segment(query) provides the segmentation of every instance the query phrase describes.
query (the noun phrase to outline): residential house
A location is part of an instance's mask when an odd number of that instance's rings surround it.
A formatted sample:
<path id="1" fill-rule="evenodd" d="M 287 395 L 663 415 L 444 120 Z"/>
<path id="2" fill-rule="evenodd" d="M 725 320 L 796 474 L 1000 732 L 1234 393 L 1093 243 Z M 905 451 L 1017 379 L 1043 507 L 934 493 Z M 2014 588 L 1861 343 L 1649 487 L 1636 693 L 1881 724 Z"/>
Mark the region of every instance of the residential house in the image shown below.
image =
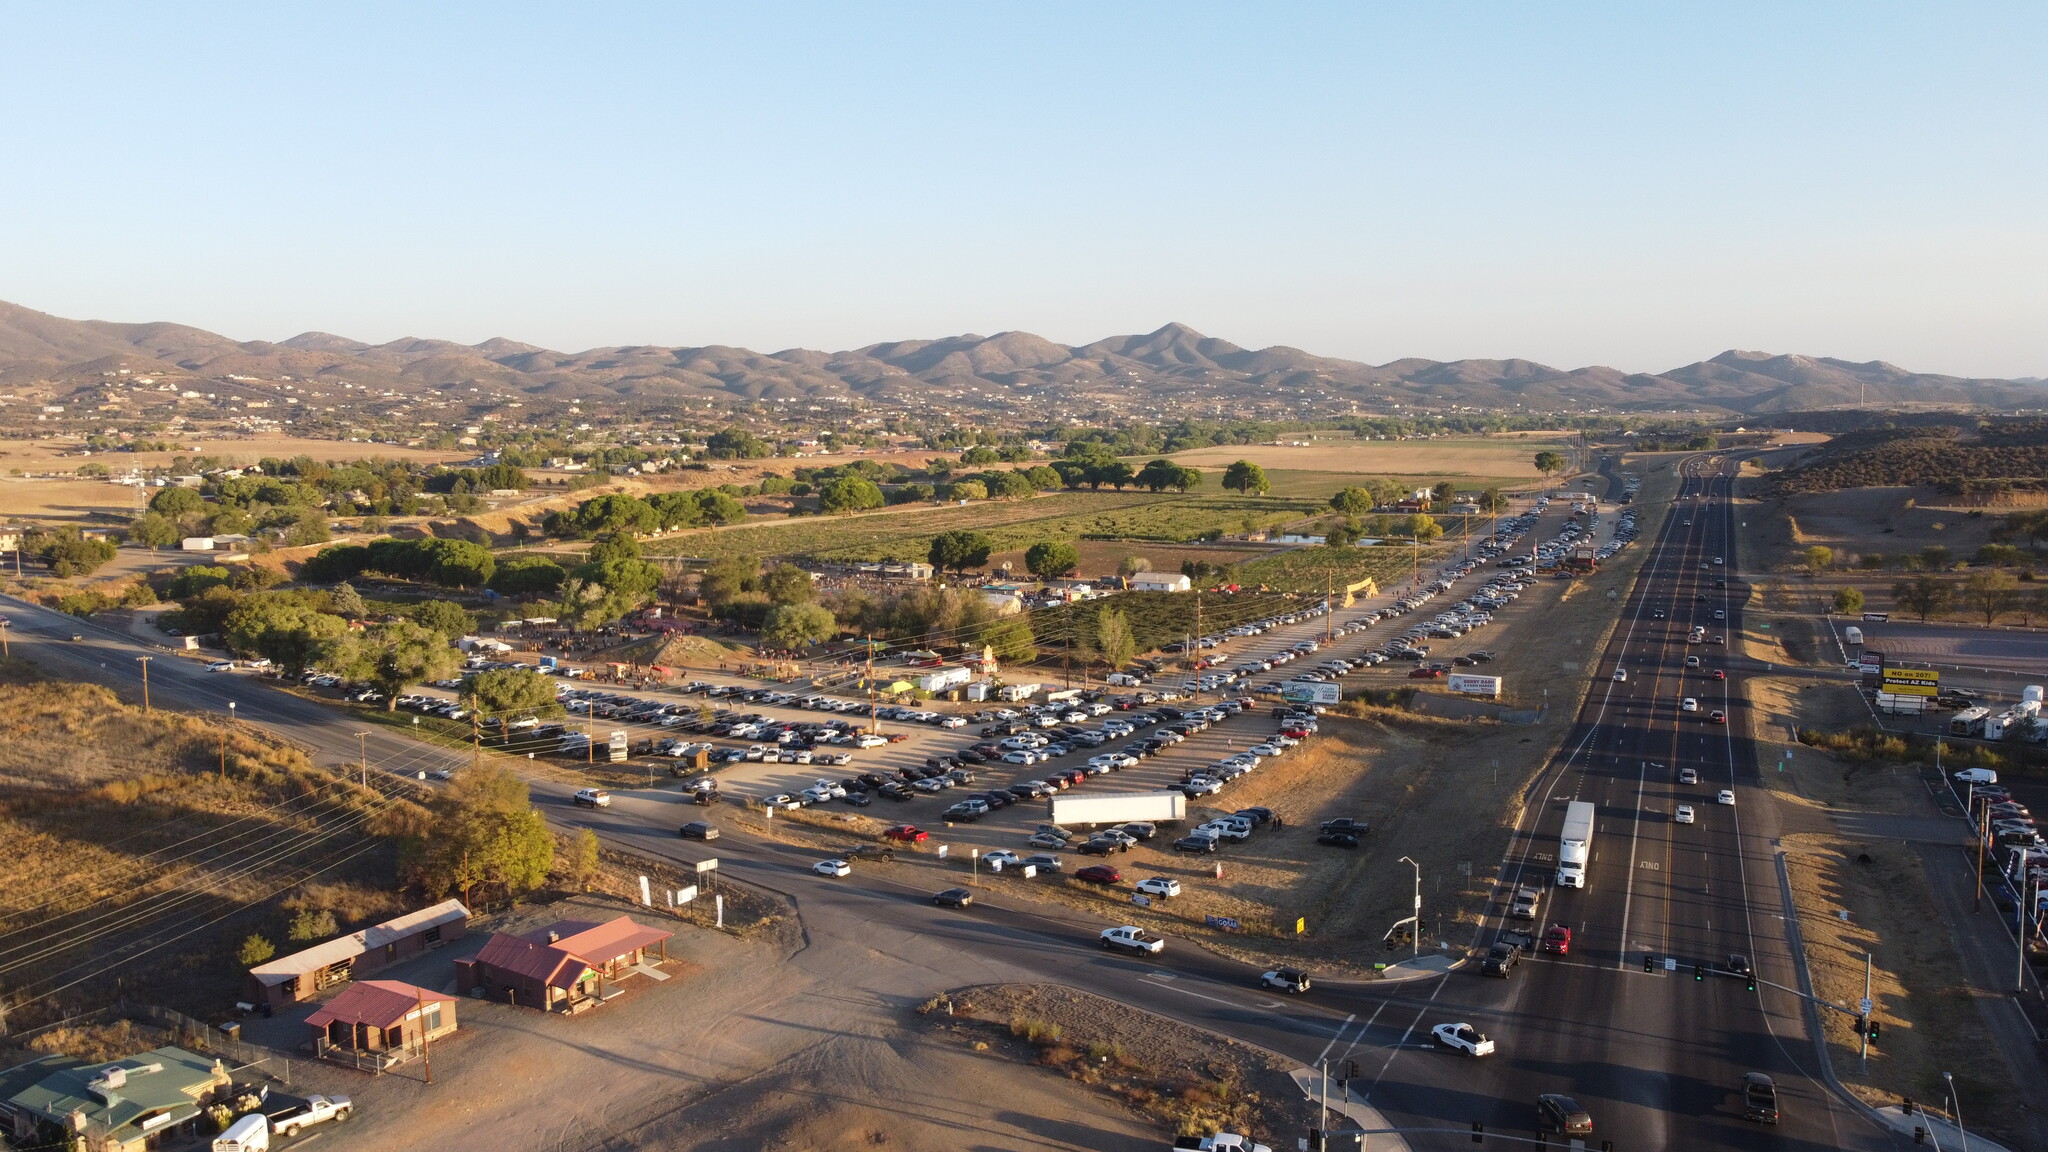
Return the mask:
<path id="1" fill-rule="evenodd" d="M 222 1062 L 175 1047 L 163 1047 L 106 1064 L 91 1064 L 63 1055 L 48 1056 L 0 1073 L 0 1127 L 15 1146 L 63 1145 L 68 1133 L 81 1138 L 80 1146 L 117 1152 L 136 1152 L 182 1142 L 200 1134 L 203 1107 L 232 1081 Z"/>
<path id="2" fill-rule="evenodd" d="M 438 947 L 465 934 L 470 914 L 460 901 L 452 899 L 267 962 L 250 969 L 249 984 L 253 1000 L 272 1009 L 311 998 L 318 992 L 347 982 L 389 964 Z"/>
<path id="3" fill-rule="evenodd" d="M 426 1043 L 456 1031 L 456 998 L 399 981 L 365 980 L 351 985 L 308 1017 L 306 1023 L 315 1033 L 315 1050 L 332 1047 L 367 1053 L 401 1052 L 418 1053 Z"/>
<path id="4" fill-rule="evenodd" d="M 1134 575 L 1130 580 L 1130 590 L 1135 591 L 1168 592 L 1189 592 L 1193 584 L 1186 574 L 1158 572 L 1144 572 Z"/>
<path id="5" fill-rule="evenodd" d="M 578 1011 L 619 994 L 606 986 L 634 971 L 649 972 L 647 949 L 657 949 L 656 964 L 666 961 L 665 942 L 673 933 L 640 925 L 623 915 L 602 925 L 568 920 L 524 936 L 496 932 L 474 958 L 456 961 L 458 989 L 480 989 L 485 996 L 545 1010 Z"/>

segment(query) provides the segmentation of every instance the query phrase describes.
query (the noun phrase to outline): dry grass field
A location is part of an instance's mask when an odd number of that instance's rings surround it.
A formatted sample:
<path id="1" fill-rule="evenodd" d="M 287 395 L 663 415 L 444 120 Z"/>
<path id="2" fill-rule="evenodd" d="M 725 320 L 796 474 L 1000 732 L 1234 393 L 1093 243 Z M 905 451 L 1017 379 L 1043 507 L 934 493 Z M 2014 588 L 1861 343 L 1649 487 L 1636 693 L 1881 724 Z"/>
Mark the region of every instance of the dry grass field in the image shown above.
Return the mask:
<path id="1" fill-rule="evenodd" d="M 113 520 L 124 522 L 139 514 L 151 493 L 138 488 L 90 479 L 32 479 L 0 475 L 0 518 L 30 518 L 34 520 L 80 522 Z"/>
<path id="2" fill-rule="evenodd" d="M 1392 441 L 1367 440 L 1319 441 L 1300 447 L 1280 445 L 1227 445 L 1183 451 L 1172 457 L 1177 463 L 1216 472 L 1243 458 L 1268 469 L 1376 475 L 1455 477 L 1493 477 L 1536 480 L 1542 476 L 1532 465 L 1535 451 L 1556 446 L 1544 440 L 1491 438 Z"/>
<path id="3" fill-rule="evenodd" d="M 201 438 L 178 440 L 179 447 L 174 451 L 93 453 L 90 457 L 60 454 L 84 451 L 83 441 L 74 439 L 28 440 L 0 440 L 0 471 L 16 468 L 26 471 L 68 470 L 92 459 L 106 464 L 115 471 L 124 471 L 130 466 L 145 468 L 168 466 L 175 458 L 203 455 L 222 459 L 231 464 L 253 464 L 267 457 L 287 458 L 304 455 L 323 461 L 381 458 L 429 463 L 453 462 L 474 457 L 474 450 L 420 449 L 391 444 L 281 436 L 260 437 Z"/>

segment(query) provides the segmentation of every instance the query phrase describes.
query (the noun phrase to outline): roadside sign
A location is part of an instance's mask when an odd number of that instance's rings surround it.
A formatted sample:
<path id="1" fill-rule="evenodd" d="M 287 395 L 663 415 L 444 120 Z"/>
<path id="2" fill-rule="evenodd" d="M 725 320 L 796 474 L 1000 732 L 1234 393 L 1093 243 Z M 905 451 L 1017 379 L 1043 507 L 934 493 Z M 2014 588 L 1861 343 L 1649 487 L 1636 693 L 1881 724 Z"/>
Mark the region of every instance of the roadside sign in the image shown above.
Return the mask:
<path id="1" fill-rule="evenodd" d="M 1305 918 L 1298 917 L 1295 923 L 1295 933 L 1298 935 L 1305 933 L 1306 927 L 1306 923 Z"/>
<path id="2" fill-rule="evenodd" d="M 1035 878 L 1037 874 L 1037 865 L 1023 865 L 1023 876 L 1027 879 Z"/>
<path id="3" fill-rule="evenodd" d="M 1885 667 L 1882 672 L 1882 687 L 1885 692 L 1894 695 L 1936 696 L 1939 692 L 1939 672 L 1931 669 L 1910 669 L 1895 667 Z"/>
<path id="4" fill-rule="evenodd" d="M 1675 972 L 1678 968 L 1678 961 L 1673 957 L 1665 957 L 1663 961 L 1664 970 L 1668 972 Z"/>
<path id="5" fill-rule="evenodd" d="M 1137 906 L 1144 907 L 1149 907 L 1152 903 L 1151 899 L 1146 895 L 1142 893 L 1133 893 L 1131 899 L 1132 903 Z"/>
<path id="6" fill-rule="evenodd" d="M 1866 1016 L 1871 1015 L 1874 1011 L 1874 1002 L 1869 998 L 1864 998 L 1859 1001 L 1860 1014 Z"/>
<path id="7" fill-rule="evenodd" d="M 1241 923 L 1236 918 L 1212 915 L 1206 915 L 1205 924 L 1210 927 L 1230 931 L 1237 931 L 1241 929 Z"/>

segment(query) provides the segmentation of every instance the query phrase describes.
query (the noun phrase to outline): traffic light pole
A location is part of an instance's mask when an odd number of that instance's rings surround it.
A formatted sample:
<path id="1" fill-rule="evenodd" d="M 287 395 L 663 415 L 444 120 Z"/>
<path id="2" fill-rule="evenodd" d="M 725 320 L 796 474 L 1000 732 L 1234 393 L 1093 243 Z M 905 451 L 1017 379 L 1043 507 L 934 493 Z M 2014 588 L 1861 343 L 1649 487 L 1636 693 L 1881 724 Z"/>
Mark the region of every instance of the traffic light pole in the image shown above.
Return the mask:
<path id="1" fill-rule="evenodd" d="M 1875 1005 L 1869 995 L 1871 955 L 1866 952 L 1866 983 L 1865 996 L 1855 1010 L 1790 987 L 1758 978 L 1754 973 L 1740 974 L 1729 971 L 1725 975 L 1743 975 L 1747 982 L 1747 991 L 1755 991 L 1760 984 L 1781 991 L 1818 1006 L 1833 1010 L 1856 1019 L 1862 1042 L 1862 1055 L 1867 1057 L 1868 1043 L 1879 1039 L 1881 1027 L 1872 1017 Z M 1695 981 L 1703 981 L 1708 973 L 1724 974 L 1724 970 L 1698 963 L 1692 965 Z M 1644 971 L 1651 971 L 1658 954 L 1646 952 L 1644 956 Z"/>

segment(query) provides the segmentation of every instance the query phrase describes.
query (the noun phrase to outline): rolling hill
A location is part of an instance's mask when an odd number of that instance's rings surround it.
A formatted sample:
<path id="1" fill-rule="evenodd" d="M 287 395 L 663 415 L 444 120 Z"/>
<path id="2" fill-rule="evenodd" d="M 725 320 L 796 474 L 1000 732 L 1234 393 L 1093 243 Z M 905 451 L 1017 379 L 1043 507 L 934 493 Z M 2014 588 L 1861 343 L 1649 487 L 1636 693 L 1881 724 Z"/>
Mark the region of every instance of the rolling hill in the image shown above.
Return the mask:
<path id="1" fill-rule="evenodd" d="M 1294 348 L 1247 349 L 1178 324 L 1071 348 L 1022 331 L 890 342 L 835 353 L 796 348 L 767 354 L 736 347 L 624 346 L 563 353 L 499 337 L 474 345 L 410 337 L 374 345 L 323 332 L 308 332 L 280 342 L 238 341 L 186 325 L 68 320 L 0 302 L 0 384 L 81 383 L 115 369 L 216 379 L 228 376 L 342 381 L 404 394 L 486 386 L 562 401 L 669 401 L 694 397 L 759 400 L 856 399 L 910 407 L 945 406 L 1033 414 L 1114 410 L 1166 413 L 1194 405 L 1221 410 L 1234 405 L 1376 412 L 1459 407 L 1537 411 L 1705 411 L 1718 414 L 1760 414 L 1855 405 L 2048 408 L 2048 384 L 2035 380 L 1986 380 L 1912 372 L 1889 364 L 1736 350 L 1657 374 L 1626 373 L 1600 366 L 1561 369 L 1526 360 L 1398 360 L 1381 366 L 1319 356 Z"/>

